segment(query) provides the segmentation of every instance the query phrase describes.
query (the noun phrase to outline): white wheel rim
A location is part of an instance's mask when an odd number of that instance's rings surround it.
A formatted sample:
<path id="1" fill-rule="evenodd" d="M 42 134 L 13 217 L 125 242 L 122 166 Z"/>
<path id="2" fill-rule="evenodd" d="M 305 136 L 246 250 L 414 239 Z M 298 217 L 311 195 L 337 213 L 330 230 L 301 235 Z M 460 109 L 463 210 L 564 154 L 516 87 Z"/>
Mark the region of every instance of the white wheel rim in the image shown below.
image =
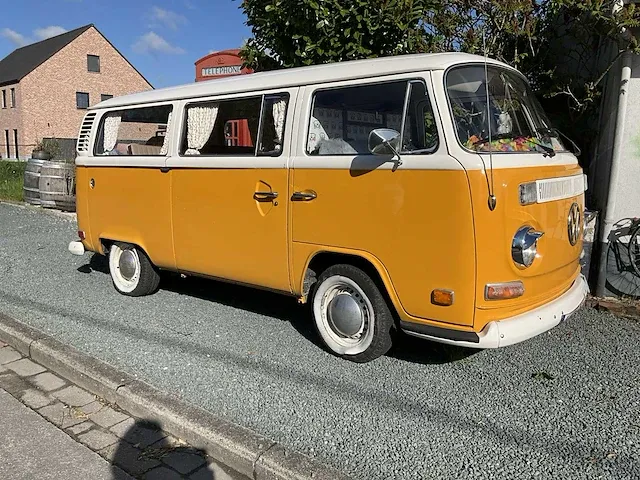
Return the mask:
<path id="1" fill-rule="evenodd" d="M 324 341 L 331 350 L 340 355 L 355 355 L 366 351 L 372 343 L 375 331 L 375 315 L 372 303 L 359 285 L 354 281 L 347 277 L 337 275 L 328 278 L 318 286 L 314 299 L 313 308 L 314 318 L 320 334 Z M 358 304 L 362 312 L 363 323 L 357 334 L 349 336 L 338 333 L 332 325 L 329 313 L 329 304 L 339 295 L 350 295 Z"/>
<path id="2" fill-rule="evenodd" d="M 124 250 L 117 245 L 113 245 L 110 250 L 109 260 L 110 272 L 113 280 L 118 290 L 127 293 L 132 292 L 138 285 L 140 278 L 141 265 L 137 250 L 134 248 Z M 120 266 L 122 256 L 125 251 L 132 254 L 134 262 L 134 274 L 129 278 L 122 273 Z"/>

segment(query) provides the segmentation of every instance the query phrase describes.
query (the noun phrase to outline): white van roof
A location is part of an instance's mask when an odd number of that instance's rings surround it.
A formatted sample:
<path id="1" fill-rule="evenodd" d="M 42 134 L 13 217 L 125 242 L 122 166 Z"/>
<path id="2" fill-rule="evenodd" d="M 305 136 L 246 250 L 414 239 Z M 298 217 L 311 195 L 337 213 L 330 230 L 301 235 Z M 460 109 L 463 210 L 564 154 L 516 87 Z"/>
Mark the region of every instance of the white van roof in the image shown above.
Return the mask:
<path id="1" fill-rule="evenodd" d="M 349 80 L 384 75 L 390 75 L 429 70 L 443 70 L 458 64 L 484 62 L 484 57 L 463 53 L 436 53 L 432 54 L 417 54 L 340 62 L 227 77 L 219 79 L 187 84 L 179 86 L 147 91 L 113 98 L 100 103 L 90 108 L 90 110 L 195 98 L 199 97 L 283 88 Z M 503 63 L 488 58 L 488 63 L 511 68 Z"/>

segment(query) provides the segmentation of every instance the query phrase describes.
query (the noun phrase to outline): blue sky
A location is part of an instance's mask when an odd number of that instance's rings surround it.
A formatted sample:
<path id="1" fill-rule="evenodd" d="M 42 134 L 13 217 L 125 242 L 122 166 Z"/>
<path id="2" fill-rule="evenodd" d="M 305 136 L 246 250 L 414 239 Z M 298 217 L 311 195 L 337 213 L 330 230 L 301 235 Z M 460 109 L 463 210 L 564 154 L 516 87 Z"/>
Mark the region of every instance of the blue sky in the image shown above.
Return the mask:
<path id="1" fill-rule="evenodd" d="M 212 51 L 239 47 L 250 35 L 249 29 L 244 24 L 245 18 L 239 7 L 241 0 L 23 0 L 4 3 L 0 20 L 0 59 L 20 46 L 69 30 L 92 23 L 107 37 L 156 88 L 192 82 L 195 77 L 194 61 Z"/>

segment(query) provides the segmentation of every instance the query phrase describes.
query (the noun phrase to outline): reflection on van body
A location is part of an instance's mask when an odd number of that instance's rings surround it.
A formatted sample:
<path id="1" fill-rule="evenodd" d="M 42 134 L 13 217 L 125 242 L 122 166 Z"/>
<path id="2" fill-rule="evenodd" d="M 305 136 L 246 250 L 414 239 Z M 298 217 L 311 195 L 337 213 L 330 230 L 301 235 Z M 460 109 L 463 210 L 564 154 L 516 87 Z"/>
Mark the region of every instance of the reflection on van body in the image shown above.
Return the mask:
<path id="1" fill-rule="evenodd" d="M 113 283 L 120 293 L 136 296 L 152 293 L 159 285 L 158 271 L 164 269 L 241 283 L 286 293 L 311 304 L 312 318 L 329 351 L 357 362 L 369 361 L 389 351 L 395 329 L 435 341 L 478 348 L 495 348 L 515 344 L 552 328 L 578 308 L 586 297 L 586 282 L 580 274 L 581 235 L 586 181 L 574 155 L 566 150 L 520 73 L 505 65 L 466 54 L 430 54 L 357 61 L 249 75 L 113 98 L 90 109 L 81 128 L 77 160 L 77 204 L 80 241 L 70 243 L 72 253 L 92 251 L 108 256 Z"/>

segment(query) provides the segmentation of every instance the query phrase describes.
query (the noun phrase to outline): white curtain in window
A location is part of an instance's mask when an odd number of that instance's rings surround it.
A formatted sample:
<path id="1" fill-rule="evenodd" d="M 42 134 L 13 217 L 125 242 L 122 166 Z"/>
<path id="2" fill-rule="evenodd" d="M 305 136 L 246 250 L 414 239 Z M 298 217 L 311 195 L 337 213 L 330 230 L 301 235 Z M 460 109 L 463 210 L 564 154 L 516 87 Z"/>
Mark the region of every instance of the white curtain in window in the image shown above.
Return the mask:
<path id="1" fill-rule="evenodd" d="M 171 125 L 172 121 L 172 112 L 169 112 L 165 134 L 165 136 L 163 140 L 163 144 L 161 148 L 160 154 L 163 155 L 167 155 L 168 151 L 168 146 L 169 142 Z"/>
<path id="2" fill-rule="evenodd" d="M 106 116 L 104 123 L 103 131 L 103 149 L 104 153 L 111 152 L 115 148 L 118 138 L 118 134 L 121 122 L 121 115 L 118 113 L 111 113 Z"/>
<path id="3" fill-rule="evenodd" d="M 285 114 L 287 103 L 286 99 L 282 99 L 274 102 L 272 110 L 273 110 L 273 117 L 277 142 L 277 143 L 282 144 L 283 139 L 283 135 L 285 120 Z"/>
<path id="4" fill-rule="evenodd" d="M 185 153 L 187 155 L 199 155 L 201 150 L 209 139 L 214 127 L 218 111 L 218 105 L 193 107 L 189 108 L 187 114 L 187 138 L 188 148 Z"/>

